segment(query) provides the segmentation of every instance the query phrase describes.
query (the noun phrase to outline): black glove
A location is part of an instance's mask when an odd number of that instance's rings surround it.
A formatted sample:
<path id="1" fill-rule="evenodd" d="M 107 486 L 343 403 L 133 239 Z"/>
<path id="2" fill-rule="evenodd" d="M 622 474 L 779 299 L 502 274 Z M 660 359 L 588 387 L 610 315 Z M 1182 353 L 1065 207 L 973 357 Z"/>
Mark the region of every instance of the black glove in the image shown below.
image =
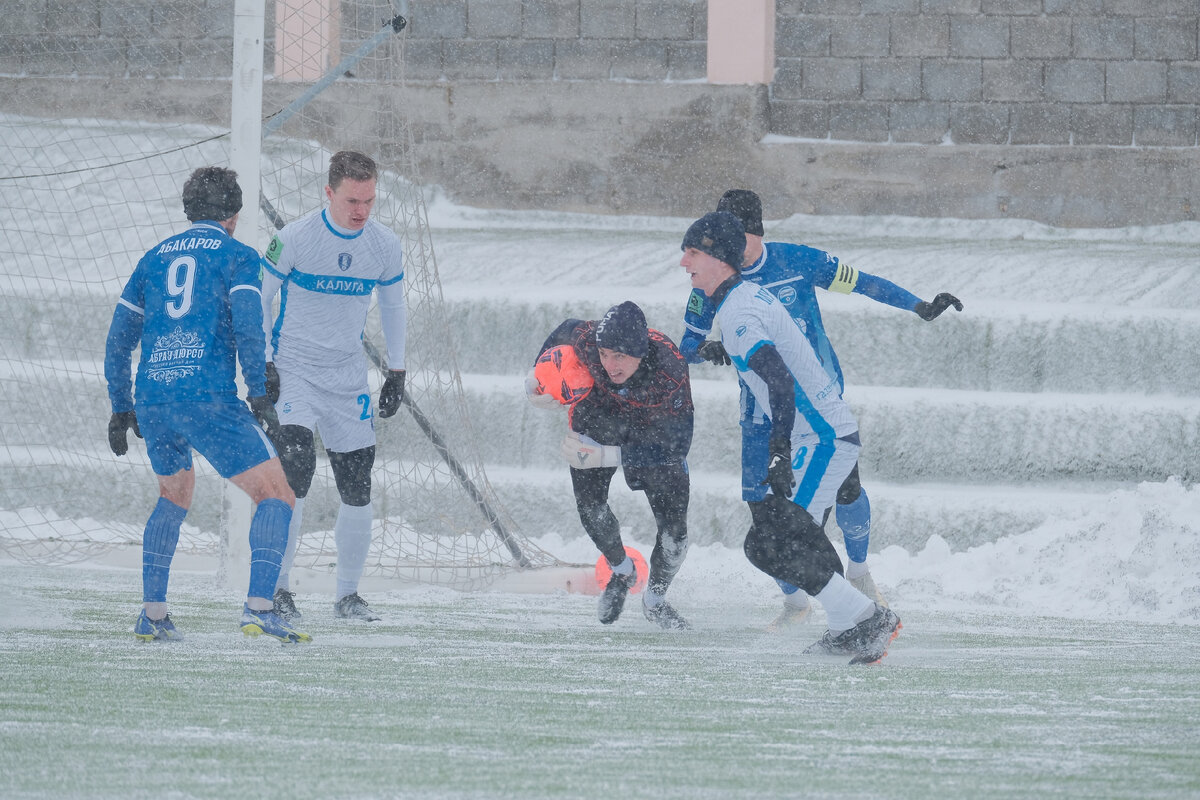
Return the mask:
<path id="1" fill-rule="evenodd" d="M 108 424 L 108 439 L 110 448 L 115 455 L 122 456 L 128 452 L 127 431 L 130 427 L 138 438 L 142 438 L 135 411 L 131 411 L 113 413 Z"/>
<path id="2" fill-rule="evenodd" d="M 248 402 L 254 416 L 272 442 L 278 441 L 281 431 L 279 420 L 274 405 L 266 395 L 248 398 Z"/>
<path id="3" fill-rule="evenodd" d="M 266 362 L 266 378 L 265 383 L 267 399 L 273 404 L 278 402 L 280 394 L 280 378 L 276 368 L 273 362 Z"/>
<path id="4" fill-rule="evenodd" d="M 711 340 L 706 340 L 697 348 L 697 354 L 702 358 L 715 365 L 731 365 L 731 360 L 726 351 L 721 341 Z"/>
<path id="5" fill-rule="evenodd" d="M 405 381 L 405 370 L 390 370 L 381 389 L 379 397 L 379 417 L 384 418 L 389 418 L 395 414 L 399 408 L 404 395 Z"/>
<path id="6" fill-rule="evenodd" d="M 961 312 L 963 307 L 961 302 L 955 297 L 948 293 L 939 293 L 931 303 L 923 301 L 918 302 L 914 309 L 917 314 L 925 321 L 931 321 L 937 317 L 950 306 Z"/>
<path id="7" fill-rule="evenodd" d="M 785 499 L 791 499 L 793 488 L 795 484 L 791 461 L 791 450 L 790 441 L 784 440 L 770 442 L 770 454 L 768 462 L 767 478 L 761 484 L 769 485 L 776 496 Z"/>

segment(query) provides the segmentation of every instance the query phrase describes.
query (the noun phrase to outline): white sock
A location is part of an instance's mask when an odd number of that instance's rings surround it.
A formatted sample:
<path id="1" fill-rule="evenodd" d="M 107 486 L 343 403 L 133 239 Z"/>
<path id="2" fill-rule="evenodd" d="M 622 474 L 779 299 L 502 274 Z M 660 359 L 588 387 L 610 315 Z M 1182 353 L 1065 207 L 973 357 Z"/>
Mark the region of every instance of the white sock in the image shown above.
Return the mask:
<path id="1" fill-rule="evenodd" d="M 632 574 L 635 568 L 633 560 L 627 555 L 622 562 L 612 568 L 613 573 L 626 576 Z"/>
<path id="2" fill-rule="evenodd" d="M 847 580 L 852 580 L 869 573 L 866 561 L 858 562 L 848 559 L 845 570 L 845 576 Z"/>
<path id="3" fill-rule="evenodd" d="M 253 611 L 268 611 L 272 609 L 274 604 L 272 599 L 253 597 L 248 597 L 246 603 L 249 608 Z"/>
<path id="4" fill-rule="evenodd" d="M 148 618 L 154 621 L 161 621 L 167 614 L 167 604 L 164 600 L 163 602 L 144 602 L 144 610 Z"/>
<path id="5" fill-rule="evenodd" d="M 356 593 L 370 548 L 373 510 L 370 503 L 364 506 L 352 506 L 342 503 L 337 516 L 334 529 L 337 552 L 336 585 L 335 600 Z"/>
<path id="6" fill-rule="evenodd" d="M 808 608 L 811 604 L 808 596 L 803 590 L 784 595 L 784 604 L 792 608 L 799 609 Z"/>
<path id="7" fill-rule="evenodd" d="M 293 565 L 299 542 L 303 515 L 304 498 L 296 498 L 289 527 L 287 543 L 281 564 L 281 569 L 276 585 L 276 589 L 290 590 L 289 574 Z"/>
<path id="8" fill-rule="evenodd" d="M 646 589 L 643 593 L 643 603 L 648 608 L 654 608 L 663 602 L 664 596 Z"/>
<path id="9" fill-rule="evenodd" d="M 840 633 L 851 628 L 874 613 L 874 602 L 856 589 L 841 575 L 834 573 L 828 583 L 815 597 L 821 603 L 826 613 L 828 630 L 835 634 Z"/>

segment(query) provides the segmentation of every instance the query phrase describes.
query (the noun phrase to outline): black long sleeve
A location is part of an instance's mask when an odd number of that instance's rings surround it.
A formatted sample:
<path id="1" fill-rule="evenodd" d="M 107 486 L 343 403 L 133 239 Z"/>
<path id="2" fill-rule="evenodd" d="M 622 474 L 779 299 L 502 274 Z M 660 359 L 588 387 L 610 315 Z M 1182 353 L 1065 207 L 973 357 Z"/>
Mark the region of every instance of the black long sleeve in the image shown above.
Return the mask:
<path id="1" fill-rule="evenodd" d="M 785 439 L 790 442 L 791 434 L 795 419 L 795 380 L 779 353 L 773 345 L 763 345 L 748 359 L 748 367 L 766 383 L 772 423 L 772 441 Z"/>

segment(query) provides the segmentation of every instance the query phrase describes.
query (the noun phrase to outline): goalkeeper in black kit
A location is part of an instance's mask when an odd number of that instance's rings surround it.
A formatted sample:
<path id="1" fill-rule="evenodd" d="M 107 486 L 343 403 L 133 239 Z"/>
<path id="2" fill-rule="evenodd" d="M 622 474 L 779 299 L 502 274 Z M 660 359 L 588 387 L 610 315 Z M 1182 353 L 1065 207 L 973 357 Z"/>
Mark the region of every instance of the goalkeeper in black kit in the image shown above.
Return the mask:
<path id="1" fill-rule="evenodd" d="M 694 410 L 687 363 L 667 335 L 648 328 L 643 311 L 629 300 L 609 309 L 602 319 L 594 321 L 567 319 L 548 336 L 525 383 L 530 401 L 541 407 L 569 406 L 569 428 L 561 450 L 569 465 L 576 505 L 584 529 L 612 568 L 612 575 L 598 601 L 600 623 L 611 624 L 621 615 L 628 593 L 638 577 L 635 564 L 625 551 L 618 522 L 608 503 L 609 487 L 619 465 L 631 490 L 645 492 L 657 525 L 656 543 L 651 556 L 643 609 L 647 619 L 665 629 L 688 629 L 689 624 L 664 598 L 683 561 L 688 547 L 687 517 L 690 483 L 686 459 L 692 439 Z"/>

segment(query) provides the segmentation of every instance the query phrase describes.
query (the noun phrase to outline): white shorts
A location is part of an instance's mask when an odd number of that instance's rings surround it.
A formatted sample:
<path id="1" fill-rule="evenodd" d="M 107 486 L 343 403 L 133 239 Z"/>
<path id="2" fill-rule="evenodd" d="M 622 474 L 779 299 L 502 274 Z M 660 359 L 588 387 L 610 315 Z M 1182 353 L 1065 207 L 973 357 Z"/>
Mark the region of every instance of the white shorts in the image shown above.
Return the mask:
<path id="1" fill-rule="evenodd" d="M 280 395 L 276 408 L 281 425 L 299 425 L 318 433 L 324 447 L 332 452 L 346 453 L 372 446 L 376 443 L 373 421 L 373 400 L 368 387 L 365 362 L 357 361 L 335 367 L 316 367 L 289 363 L 283 359 L 277 359 L 275 363 L 280 376 Z"/>
<path id="2" fill-rule="evenodd" d="M 806 440 L 793 441 L 793 472 L 797 486 L 792 501 L 808 510 L 818 525 L 822 524 L 826 510 L 835 505 L 837 492 L 857 462 L 861 448 L 859 444 L 841 439 L 825 445 L 816 439 Z"/>

